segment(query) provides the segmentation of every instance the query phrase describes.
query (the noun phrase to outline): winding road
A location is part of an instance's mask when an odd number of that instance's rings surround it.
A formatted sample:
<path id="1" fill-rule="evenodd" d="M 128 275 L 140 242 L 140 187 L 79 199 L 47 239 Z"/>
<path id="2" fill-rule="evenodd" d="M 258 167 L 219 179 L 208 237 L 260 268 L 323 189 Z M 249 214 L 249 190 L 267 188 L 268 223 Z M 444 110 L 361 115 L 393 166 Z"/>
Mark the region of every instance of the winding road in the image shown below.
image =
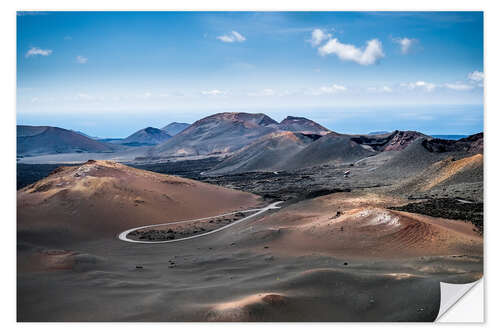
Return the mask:
<path id="1" fill-rule="evenodd" d="M 277 205 L 278 205 L 284 201 L 278 201 L 271 204 L 265 207 L 261 208 L 240 211 L 223 214 L 215 216 L 201 218 L 197 219 L 173 222 L 171 222 L 160 224 L 142 226 L 126 230 L 119 234 L 118 238 L 123 241 L 133 243 L 140 243 L 151 244 L 168 243 L 175 242 L 184 241 L 209 235 L 223 230 L 257 216 L 269 210 L 280 209 Z M 148 241 L 134 240 L 127 238 L 127 235 L 132 232 L 141 229 L 153 227 L 194 222 L 209 219 L 221 217 L 234 214 L 239 212 L 244 213 L 251 212 L 255 212 L 255 213 L 219 228 L 210 231 L 202 234 L 199 234 L 184 238 L 170 240 L 160 241 Z"/>

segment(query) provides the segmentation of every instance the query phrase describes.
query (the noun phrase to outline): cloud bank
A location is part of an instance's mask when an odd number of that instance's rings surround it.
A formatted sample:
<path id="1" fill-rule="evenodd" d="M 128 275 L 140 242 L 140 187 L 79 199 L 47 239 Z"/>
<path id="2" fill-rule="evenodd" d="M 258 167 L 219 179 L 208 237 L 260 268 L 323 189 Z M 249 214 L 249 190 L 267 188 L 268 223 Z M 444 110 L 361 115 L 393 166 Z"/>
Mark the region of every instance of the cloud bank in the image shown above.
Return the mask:
<path id="1" fill-rule="evenodd" d="M 223 91 L 216 89 L 212 89 L 214 90 L 201 91 L 201 94 L 207 96 L 219 96 L 224 95 L 228 92 L 224 91 Z"/>
<path id="2" fill-rule="evenodd" d="M 456 83 L 446 83 L 444 86 L 447 88 L 454 90 L 461 91 L 465 91 L 473 89 L 474 87 L 470 85 L 458 82 Z"/>
<path id="3" fill-rule="evenodd" d="M 422 81 L 415 81 L 417 82 L 403 83 L 400 85 L 409 89 L 413 90 L 414 89 L 424 89 L 424 90 L 429 92 L 434 90 L 436 88 L 436 84 L 428 82 Z"/>

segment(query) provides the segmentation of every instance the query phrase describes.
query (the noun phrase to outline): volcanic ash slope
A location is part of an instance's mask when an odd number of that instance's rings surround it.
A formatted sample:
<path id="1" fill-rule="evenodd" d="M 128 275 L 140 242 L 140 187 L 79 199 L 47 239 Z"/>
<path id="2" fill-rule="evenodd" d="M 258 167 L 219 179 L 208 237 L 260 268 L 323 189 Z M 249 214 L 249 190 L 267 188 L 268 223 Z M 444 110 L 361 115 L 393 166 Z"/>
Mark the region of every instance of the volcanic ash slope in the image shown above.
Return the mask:
<path id="1" fill-rule="evenodd" d="M 403 201 L 394 197 L 376 194 L 336 193 L 291 205 L 270 216 L 254 222 L 252 233 L 240 241 L 250 244 L 258 244 L 263 243 L 284 254 L 302 255 L 320 253 L 349 258 L 409 258 L 421 256 L 462 255 L 482 255 L 482 237 L 474 231 L 474 226 L 470 223 L 390 210 L 385 207 L 402 205 Z"/>
<path id="2" fill-rule="evenodd" d="M 299 133 L 294 133 L 286 131 L 284 132 L 272 133 L 260 139 L 241 149 L 212 169 L 209 173 L 214 174 L 220 174 L 237 173 L 259 171 L 269 171 L 282 170 L 286 168 L 289 159 L 293 158 L 293 156 L 303 149 L 315 139 L 313 137 Z"/>
<path id="3" fill-rule="evenodd" d="M 19 190 L 17 196 L 18 237 L 25 236 L 40 241 L 53 239 L 57 241 L 76 239 L 92 239 L 107 238 L 129 228 L 178 220 L 210 216 L 260 205 L 260 200 L 258 196 L 178 177 L 164 175 L 129 167 L 118 163 L 106 161 L 90 161 L 82 165 L 58 168 L 49 176 L 29 186 Z"/>

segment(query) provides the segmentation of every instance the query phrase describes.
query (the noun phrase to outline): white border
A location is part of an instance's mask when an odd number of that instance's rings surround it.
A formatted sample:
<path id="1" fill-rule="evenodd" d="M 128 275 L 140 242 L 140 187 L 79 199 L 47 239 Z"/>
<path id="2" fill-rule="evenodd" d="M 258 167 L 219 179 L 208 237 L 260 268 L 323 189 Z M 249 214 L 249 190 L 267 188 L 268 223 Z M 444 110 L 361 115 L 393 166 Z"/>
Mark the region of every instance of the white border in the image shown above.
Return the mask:
<path id="1" fill-rule="evenodd" d="M 495 256 L 500 252 L 498 239 L 500 235 L 498 231 L 500 218 L 498 211 L 489 208 L 497 202 L 496 190 L 500 184 L 498 174 L 491 171 L 498 167 L 500 160 L 496 152 L 500 141 L 498 90 L 500 86 L 498 31 L 500 31 L 500 13 L 497 5 L 499 1 L 424 0 L 404 2 L 400 0 L 357 1 L 353 0 L 343 2 L 328 0 L 289 1 L 254 0 L 247 2 L 237 2 L 233 0 L 189 1 L 168 2 L 143 0 L 139 1 L 123 0 L 119 1 L 97 0 L 78 1 L 48 0 L 42 1 L 26 0 L 2 2 L 0 16 L 2 49 L 1 56 L 2 89 L 1 112 L 2 117 L 0 135 L 2 146 L 2 161 L 0 165 L 2 178 L 2 190 L 1 197 L 3 220 L 2 265 L 4 269 L 1 275 L 2 298 L 0 312 L 4 331 L 15 330 L 45 332 L 86 332 L 90 329 L 120 330 L 122 332 L 135 332 L 146 329 L 150 332 L 170 330 L 193 330 L 218 333 L 226 331 L 253 332 L 265 329 L 274 330 L 284 328 L 288 332 L 302 332 L 306 330 L 328 331 L 345 328 L 354 328 L 369 329 L 371 333 L 392 331 L 421 332 L 423 329 L 469 333 L 481 328 L 499 328 L 498 308 L 492 303 L 499 295 L 498 282 L 488 283 L 488 295 L 486 307 L 486 325 L 466 325 L 448 324 L 444 325 L 422 324 L 313 324 L 309 323 L 293 324 L 116 324 L 15 324 L 16 315 L 15 300 L 16 295 L 15 226 L 15 88 L 15 46 L 16 40 L 15 11 L 40 9 L 49 10 L 156 10 L 160 9 L 181 10 L 485 10 L 485 71 L 486 75 L 485 100 L 485 163 L 486 182 L 485 187 L 486 216 L 485 235 L 485 259 L 491 252 Z M 486 281 L 499 281 L 499 265 L 485 265 Z"/>

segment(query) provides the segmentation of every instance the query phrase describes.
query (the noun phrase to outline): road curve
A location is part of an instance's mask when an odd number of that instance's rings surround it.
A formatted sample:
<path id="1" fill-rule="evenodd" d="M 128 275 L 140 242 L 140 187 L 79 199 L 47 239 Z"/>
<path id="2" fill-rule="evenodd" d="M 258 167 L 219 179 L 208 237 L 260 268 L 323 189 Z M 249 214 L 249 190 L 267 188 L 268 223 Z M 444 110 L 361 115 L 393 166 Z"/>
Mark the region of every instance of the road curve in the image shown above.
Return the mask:
<path id="1" fill-rule="evenodd" d="M 259 215 L 269 210 L 276 209 L 281 209 L 277 206 L 284 201 L 277 201 L 267 206 L 262 208 L 246 210 L 228 213 L 215 216 L 183 221 L 171 222 L 160 224 L 142 226 L 126 230 L 120 233 L 118 236 L 119 239 L 126 242 L 135 243 L 154 244 L 178 242 L 201 237 L 209 235 L 223 230 L 240 223 Z M 219 228 L 205 233 L 179 239 L 168 240 L 162 241 L 147 241 L 133 240 L 126 237 L 131 232 L 141 229 L 152 227 L 186 223 L 190 222 L 194 222 L 207 219 L 220 217 L 237 213 L 239 212 L 255 212 L 255 213 Z"/>

